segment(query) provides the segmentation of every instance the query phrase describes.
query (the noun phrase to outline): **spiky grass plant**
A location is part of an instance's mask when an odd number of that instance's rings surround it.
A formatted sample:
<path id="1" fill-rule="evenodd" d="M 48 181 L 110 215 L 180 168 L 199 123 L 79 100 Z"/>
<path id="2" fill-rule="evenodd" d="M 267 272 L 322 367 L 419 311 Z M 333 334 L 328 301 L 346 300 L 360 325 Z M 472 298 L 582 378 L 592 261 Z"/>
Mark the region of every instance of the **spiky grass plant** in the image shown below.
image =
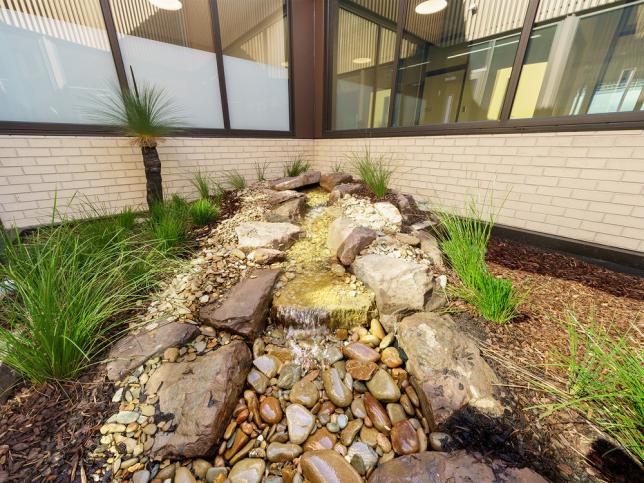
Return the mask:
<path id="1" fill-rule="evenodd" d="M 365 147 L 364 151 L 353 153 L 349 156 L 352 167 L 359 177 L 369 188 L 377 198 L 382 198 L 389 192 L 389 185 L 394 172 L 391 166 L 391 161 L 382 155 L 376 156 L 372 154 L 369 147 Z"/>
<path id="2" fill-rule="evenodd" d="M 236 170 L 226 172 L 226 180 L 229 186 L 233 189 L 237 191 L 243 190 L 247 185 L 245 177 L 240 173 Z"/>
<path id="3" fill-rule="evenodd" d="M 267 171 L 269 166 L 269 162 L 265 162 L 261 163 L 257 162 L 254 164 L 255 174 L 256 172 L 256 177 L 258 181 L 264 181 L 267 179 L 266 176 Z"/>
<path id="4" fill-rule="evenodd" d="M 131 137 L 134 143 L 141 148 L 146 177 L 147 200 L 149 208 L 157 202 L 163 199 L 161 164 L 157 149 L 157 143 L 165 137 L 179 130 L 179 126 L 182 121 L 177 115 L 177 109 L 170 99 L 165 90 L 155 86 L 145 84 L 132 90 L 115 87 L 113 95 L 96 99 L 96 110 L 91 114 L 98 121 L 114 128 L 122 135 Z"/>
<path id="5" fill-rule="evenodd" d="M 150 236 L 161 250 L 168 252 L 179 250 L 182 248 L 187 239 L 189 228 L 189 205 L 187 201 L 181 197 L 175 194 L 169 201 L 157 202 L 150 211 L 150 216 L 148 224 Z"/>
<path id="6" fill-rule="evenodd" d="M 335 162 L 331 168 L 332 170 L 332 172 L 338 173 L 342 172 L 344 168 L 344 164 L 341 162 Z"/>
<path id="7" fill-rule="evenodd" d="M 200 227 L 205 226 L 217 218 L 219 214 L 219 208 L 208 200 L 204 199 L 199 199 L 190 205 L 189 213 L 193 224 Z"/>
<path id="8" fill-rule="evenodd" d="M 483 221 L 483 212 L 475 200 L 470 199 L 461 215 L 442 210 L 438 212 L 439 228 L 436 233 L 441 248 L 448 258 L 451 266 L 459 278 L 461 285 L 451 288 L 453 294 L 473 305 L 484 318 L 499 323 L 505 323 L 517 316 L 519 306 L 525 298 L 525 294 L 519 293 L 509 280 L 498 278 L 490 273 L 485 262 L 485 257 L 492 229 L 496 220 L 496 213 L 490 205 L 488 220 Z"/>
<path id="9" fill-rule="evenodd" d="M 226 193 L 226 189 L 225 188 L 221 183 L 217 182 L 213 182 L 213 199 L 214 203 L 218 206 L 221 206 L 223 200 Z"/>
<path id="10" fill-rule="evenodd" d="M 133 209 L 129 207 L 124 207 L 115 217 L 115 221 L 116 225 L 124 230 L 128 231 L 133 232 L 136 226 L 136 221 L 137 213 Z"/>
<path id="11" fill-rule="evenodd" d="M 303 154 L 297 154 L 295 158 L 289 161 L 285 162 L 283 169 L 284 177 L 291 177 L 298 176 L 303 173 L 309 170 L 311 166 L 309 161 L 305 157 Z"/>
<path id="12" fill-rule="evenodd" d="M 206 173 L 200 170 L 194 172 L 191 179 L 191 183 L 198 193 L 200 198 L 206 200 L 210 199 L 210 193 L 211 177 Z"/>
<path id="13" fill-rule="evenodd" d="M 17 237 L 12 241 L 5 239 L 4 263 L 0 265 L 0 279 L 12 281 L 13 294 L 3 298 L 0 304 L 0 359 L 27 379 L 38 383 L 48 380 L 64 380 L 73 378 L 92 363 L 113 338 L 119 322 L 118 317 L 134 307 L 136 302 L 161 276 L 166 267 L 161 256 L 154 256 L 152 247 L 140 245 L 129 238 L 115 237 L 107 242 L 97 241 L 87 232 L 79 231 L 75 224 L 65 222 L 57 226 L 35 234 L 26 241 Z"/>

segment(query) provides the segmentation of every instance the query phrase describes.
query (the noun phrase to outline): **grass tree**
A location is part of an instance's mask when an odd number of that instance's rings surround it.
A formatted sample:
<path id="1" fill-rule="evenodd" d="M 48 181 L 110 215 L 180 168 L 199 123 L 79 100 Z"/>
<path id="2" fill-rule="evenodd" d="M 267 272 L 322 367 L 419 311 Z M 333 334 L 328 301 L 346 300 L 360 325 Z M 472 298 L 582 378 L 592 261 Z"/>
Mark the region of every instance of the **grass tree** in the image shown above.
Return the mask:
<path id="1" fill-rule="evenodd" d="M 165 90 L 152 85 L 143 85 L 133 90 L 117 88 L 112 96 L 99 101 L 96 116 L 100 120 L 115 128 L 121 133 L 132 138 L 134 143 L 141 148 L 146 178 L 146 199 L 150 209 L 156 203 L 163 200 L 163 194 L 161 168 L 161 163 L 157 149 L 157 143 L 167 136 L 179 130 L 180 118 L 176 116 L 176 109 Z"/>

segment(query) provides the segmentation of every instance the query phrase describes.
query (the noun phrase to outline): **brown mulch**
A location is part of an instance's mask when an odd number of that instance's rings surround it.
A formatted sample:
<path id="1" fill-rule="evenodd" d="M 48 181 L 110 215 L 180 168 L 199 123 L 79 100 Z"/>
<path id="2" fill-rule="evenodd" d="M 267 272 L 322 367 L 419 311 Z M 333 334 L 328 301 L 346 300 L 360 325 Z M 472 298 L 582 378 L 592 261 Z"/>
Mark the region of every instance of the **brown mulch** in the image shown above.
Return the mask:
<path id="1" fill-rule="evenodd" d="M 0 482 L 48 481 L 57 482 L 81 481 L 92 472 L 83 459 L 87 449 L 95 445 L 99 427 L 105 415 L 113 412 L 112 387 L 99 369 L 94 369 L 81 376 L 77 382 L 61 385 L 25 385 L 0 408 Z"/>
<path id="2" fill-rule="evenodd" d="M 241 205 L 241 199 L 237 191 L 226 191 L 223 196 L 222 201 L 221 199 L 220 214 L 218 220 L 222 221 L 231 217 L 236 214 L 239 210 Z"/>

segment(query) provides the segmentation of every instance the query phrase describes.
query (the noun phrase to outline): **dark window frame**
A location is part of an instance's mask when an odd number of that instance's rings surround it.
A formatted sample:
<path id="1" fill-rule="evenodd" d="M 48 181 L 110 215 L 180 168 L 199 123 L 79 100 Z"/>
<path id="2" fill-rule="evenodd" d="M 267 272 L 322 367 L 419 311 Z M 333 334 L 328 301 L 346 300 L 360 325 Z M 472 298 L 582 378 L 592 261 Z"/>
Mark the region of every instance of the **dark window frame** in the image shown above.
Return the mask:
<path id="1" fill-rule="evenodd" d="M 292 10 L 291 5 L 292 0 L 283 0 L 283 10 L 286 15 L 287 31 L 288 56 L 289 130 L 282 130 L 230 129 L 230 123 L 223 56 L 217 0 L 208 0 L 212 22 L 211 28 L 216 52 L 215 52 L 218 70 L 218 80 L 224 124 L 224 128 L 215 129 L 211 128 L 186 128 L 174 133 L 171 137 L 210 137 L 214 138 L 231 137 L 290 138 L 295 136 L 294 116 L 292 46 L 293 45 L 291 15 Z M 0 120 L 0 135 L 53 135 L 76 136 L 115 136 L 120 134 L 114 129 L 104 125 L 18 121 L 10 121 Z M 120 47 L 112 10 L 109 0 L 99 0 L 100 7 L 114 63 L 116 74 L 121 88 L 129 89 L 126 72 Z"/>
<path id="2" fill-rule="evenodd" d="M 519 44 L 516 52 L 510 77 L 502 105 L 499 120 L 486 120 L 457 123 L 431 124 L 419 126 L 394 126 L 396 89 L 398 80 L 398 67 L 407 9 L 410 0 L 399 0 L 396 44 L 394 56 L 394 69 L 390 99 L 388 127 L 335 130 L 331 129 L 333 112 L 331 95 L 331 89 L 334 57 L 335 33 L 340 0 L 326 0 L 325 17 L 326 28 L 324 89 L 325 99 L 323 117 L 323 138 L 337 138 L 454 135 L 537 132 L 594 131 L 644 128 L 644 111 L 611 113 L 586 114 L 575 116 L 550 116 L 516 119 L 510 118 L 512 106 L 516 95 L 521 73 L 527 52 L 528 43 L 533 29 L 537 24 L 536 19 L 540 0 L 529 0 L 525 18 L 520 31 Z"/>

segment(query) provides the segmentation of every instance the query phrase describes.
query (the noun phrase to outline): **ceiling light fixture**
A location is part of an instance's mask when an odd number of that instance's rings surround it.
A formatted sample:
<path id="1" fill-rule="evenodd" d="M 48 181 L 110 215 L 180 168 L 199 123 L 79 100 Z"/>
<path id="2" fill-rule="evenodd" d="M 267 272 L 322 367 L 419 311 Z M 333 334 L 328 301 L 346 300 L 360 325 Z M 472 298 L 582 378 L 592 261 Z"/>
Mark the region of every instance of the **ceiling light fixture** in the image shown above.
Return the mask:
<path id="1" fill-rule="evenodd" d="M 179 10 L 182 8 L 182 4 L 180 0 L 148 0 L 152 5 L 160 9 L 167 10 Z"/>
<path id="2" fill-rule="evenodd" d="M 419 14 L 424 15 L 434 14 L 446 8 L 447 6 L 447 0 L 427 0 L 422 2 L 415 7 L 415 12 Z"/>
<path id="3" fill-rule="evenodd" d="M 360 65 L 369 63 L 373 60 L 371 58 L 365 57 L 359 57 L 352 60 L 354 61 L 351 61 L 355 64 L 360 64 Z"/>

